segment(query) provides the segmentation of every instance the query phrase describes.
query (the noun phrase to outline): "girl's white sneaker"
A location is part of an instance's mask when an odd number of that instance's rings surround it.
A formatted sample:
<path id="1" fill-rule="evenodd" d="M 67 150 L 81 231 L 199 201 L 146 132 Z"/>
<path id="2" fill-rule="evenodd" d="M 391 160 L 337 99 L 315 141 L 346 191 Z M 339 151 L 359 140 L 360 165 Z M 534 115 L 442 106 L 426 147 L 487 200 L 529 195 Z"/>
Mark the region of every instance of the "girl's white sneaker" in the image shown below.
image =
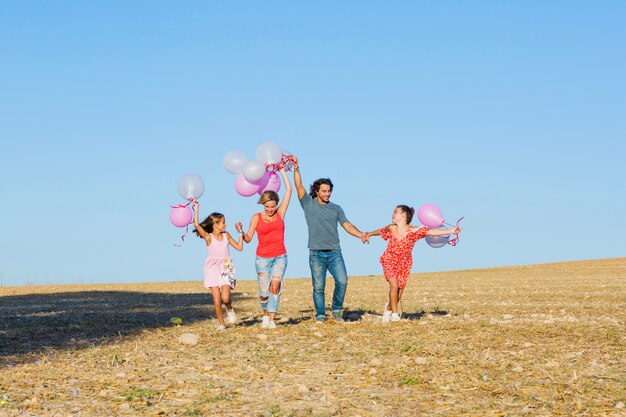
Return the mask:
<path id="1" fill-rule="evenodd" d="M 216 329 L 217 330 L 219 331 L 226 330 L 226 326 L 225 326 L 221 324 L 217 326 Z"/>
<path id="2" fill-rule="evenodd" d="M 391 322 L 397 322 L 401 319 L 398 313 L 392 313 L 390 318 Z"/>
<path id="3" fill-rule="evenodd" d="M 237 323 L 236 322 L 237 319 L 236 314 L 234 308 L 229 311 L 227 311 L 227 322 L 231 324 Z"/>
<path id="4" fill-rule="evenodd" d="M 265 316 L 265 314 L 262 319 L 261 326 L 263 328 L 269 328 L 270 326 L 270 320 L 269 316 Z"/>
<path id="5" fill-rule="evenodd" d="M 385 304 L 382 318 L 382 322 L 385 323 L 389 323 L 391 317 L 392 311 L 387 309 L 389 304 L 387 304 L 389 303 Z"/>

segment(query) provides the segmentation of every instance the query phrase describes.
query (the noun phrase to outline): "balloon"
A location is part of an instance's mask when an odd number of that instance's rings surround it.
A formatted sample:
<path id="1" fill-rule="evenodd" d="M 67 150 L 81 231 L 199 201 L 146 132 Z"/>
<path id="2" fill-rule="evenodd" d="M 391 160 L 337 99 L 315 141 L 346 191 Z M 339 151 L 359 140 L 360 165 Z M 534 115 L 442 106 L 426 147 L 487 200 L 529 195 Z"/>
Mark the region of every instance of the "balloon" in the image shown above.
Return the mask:
<path id="1" fill-rule="evenodd" d="M 231 173 L 236 174 L 240 173 L 242 171 L 244 164 L 248 161 L 244 154 L 238 151 L 229 151 L 224 157 L 223 163 L 226 170 Z"/>
<path id="2" fill-rule="evenodd" d="M 172 206 L 169 217 L 173 225 L 177 227 L 185 227 L 189 225 L 192 221 L 193 216 L 191 208 L 187 205 L 178 205 L 176 206 Z"/>
<path id="3" fill-rule="evenodd" d="M 264 164 L 256 160 L 248 160 L 243 166 L 242 174 L 247 181 L 251 183 L 255 183 L 258 185 L 261 181 L 266 171 Z"/>
<path id="4" fill-rule="evenodd" d="M 444 224 L 444 219 L 438 207 L 432 204 L 426 204 L 421 206 L 418 210 L 418 218 L 421 223 L 426 226 L 430 228 L 437 228 Z"/>
<path id="5" fill-rule="evenodd" d="M 256 184 L 258 187 L 258 192 L 260 195 L 267 185 L 270 179 L 271 172 L 266 170 L 262 178 L 257 182 L 252 182 L 252 184 Z"/>
<path id="6" fill-rule="evenodd" d="M 260 187 L 258 193 L 260 196 L 263 192 L 267 191 L 271 191 L 278 192 L 280 189 L 281 184 L 280 177 L 274 172 L 268 172 L 268 180 L 266 184 L 261 188 Z"/>
<path id="7" fill-rule="evenodd" d="M 259 184 L 254 184 L 247 181 L 243 173 L 237 175 L 235 182 L 235 189 L 237 193 L 243 196 L 248 197 L 253 195 L 258 192 L 259 188 Z"/>
<path id="8" fill-rule="evenodd" d="M 428 245 L 434 248 L 440 248 L 448 244 L 449 239 L 449 235 L 444 235 L 434 236 L 426 235 L 425 239 Z"/>
<path id="9" fill-rule="evenodd" d="M 181 196 L 186 200 L 191 199 L 199 199 L 204 192 L 205 185 L 201 177 L 196 174 L 191 173 L 185 175 L 179 179 L 178 186 L 178 191 Z"/>
<path id="10" fill-rule="evenodd" d="M 263 163 L 274 164 L 280 162 L 282 158 L 282 154 L 280 149 L 276 143 L 269 141 L 264 142 L 258 146 L 256 152 L 256 156 L 257 160 Z"/>

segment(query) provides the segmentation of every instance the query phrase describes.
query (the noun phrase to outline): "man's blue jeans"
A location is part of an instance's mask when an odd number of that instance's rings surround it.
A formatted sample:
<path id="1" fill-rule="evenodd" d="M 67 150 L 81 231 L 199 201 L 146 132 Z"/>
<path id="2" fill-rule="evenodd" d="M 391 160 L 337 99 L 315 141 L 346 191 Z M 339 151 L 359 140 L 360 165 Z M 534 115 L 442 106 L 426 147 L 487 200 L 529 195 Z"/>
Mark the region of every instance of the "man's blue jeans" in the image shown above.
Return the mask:
<path id="1" fill-rule="evenodd" d="M 333 276 L 335 284 L 332 303 L 332 312 L 337 313 L 341 312 L 346 291 L 347 283 L 347 273 L 341 250 L 317 250 L 309 249 L 309 263 L 312 275 L 313 293 L 313 299 L 316 312 L 316 318 L 325 318 L 325 293 L 326 275 L 328 271 Z"/>

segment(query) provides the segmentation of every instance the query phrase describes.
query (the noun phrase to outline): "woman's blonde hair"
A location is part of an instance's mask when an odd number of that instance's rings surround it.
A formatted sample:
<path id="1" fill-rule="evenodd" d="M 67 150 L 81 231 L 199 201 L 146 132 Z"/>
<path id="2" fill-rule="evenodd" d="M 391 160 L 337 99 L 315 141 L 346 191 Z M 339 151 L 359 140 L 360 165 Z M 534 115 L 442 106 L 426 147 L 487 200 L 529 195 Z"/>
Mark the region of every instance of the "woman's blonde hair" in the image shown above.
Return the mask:
<path id="1" fill-rule="evenodd" d="M 258 204 L 262 204 L 263 205 L 268 202 L 271 201 L 275 201 L 278 206 L 279 201 L 279 197 L 277 193 L 273 191 L 264 191 L 261 195 L 258 201 Z"/>

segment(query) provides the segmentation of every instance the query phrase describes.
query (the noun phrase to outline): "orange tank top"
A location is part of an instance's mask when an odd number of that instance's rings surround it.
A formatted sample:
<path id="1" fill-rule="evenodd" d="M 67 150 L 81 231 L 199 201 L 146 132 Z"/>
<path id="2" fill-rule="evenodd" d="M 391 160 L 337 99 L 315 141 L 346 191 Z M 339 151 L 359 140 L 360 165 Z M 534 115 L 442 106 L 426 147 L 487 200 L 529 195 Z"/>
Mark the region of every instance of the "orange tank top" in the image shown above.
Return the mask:
<path id="1" fill-rule="evenodd" d="M 258 244 L 256 252 L 257 256 L 265 258 L 272 258 L 286 254 L 286 249 L 284 243 L 284 222 L 279 213 L 276 213 L 276 220 L 272 222 L 264 222 L 261 213 L 259 213 L 257 226 Z"/>

